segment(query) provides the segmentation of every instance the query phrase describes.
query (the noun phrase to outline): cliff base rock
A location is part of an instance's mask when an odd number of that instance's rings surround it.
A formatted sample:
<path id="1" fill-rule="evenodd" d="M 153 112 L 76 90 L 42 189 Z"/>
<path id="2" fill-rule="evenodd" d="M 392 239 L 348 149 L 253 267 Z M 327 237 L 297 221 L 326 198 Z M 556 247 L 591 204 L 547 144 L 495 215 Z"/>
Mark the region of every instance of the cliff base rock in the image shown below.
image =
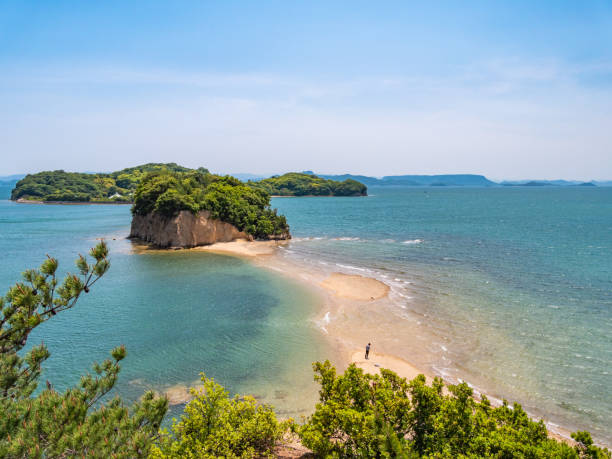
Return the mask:
<path id="1" fill-rule="evenodd" d="M 209 211 L 201 211 L 196 214 L 186 211 L 182 211 L 174 217 L 168 218 L 156 213 L 152 213 L 144 216 L 140 215 L 133 215 L 131 226 L 130 238 L 137 238 L 162 248 L 174 247 L 185 248 L 212 244 L 218 242 L 230 242 L 238 239 L 253 240 L 252 236 L 238 230 L 235 226 L 217 219 L 211 219 Z"/>

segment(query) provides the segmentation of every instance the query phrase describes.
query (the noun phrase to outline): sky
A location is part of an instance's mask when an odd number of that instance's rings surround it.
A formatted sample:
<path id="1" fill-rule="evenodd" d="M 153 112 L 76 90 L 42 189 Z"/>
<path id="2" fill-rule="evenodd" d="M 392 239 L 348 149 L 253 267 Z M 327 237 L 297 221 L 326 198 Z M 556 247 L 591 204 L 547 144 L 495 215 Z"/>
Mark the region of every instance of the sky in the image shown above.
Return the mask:
<path id="1" fill-rule="evenodd" d="M 306 170 L 322 173 L 356 173 L 375 176 L 409 174 L 478 173 L 493 179 L 612 179 L 612 1 L 411 2 L 407 1 L 273 1 L 251 2 L 227 1 L 19 1 L 3 0 L 0 6 L 0 175 L 60 169 L 76 171 L 111 171 L 147 162 L 175 162 L 190 167 L 204 166 L 215 172 L 268 174 Z"/>

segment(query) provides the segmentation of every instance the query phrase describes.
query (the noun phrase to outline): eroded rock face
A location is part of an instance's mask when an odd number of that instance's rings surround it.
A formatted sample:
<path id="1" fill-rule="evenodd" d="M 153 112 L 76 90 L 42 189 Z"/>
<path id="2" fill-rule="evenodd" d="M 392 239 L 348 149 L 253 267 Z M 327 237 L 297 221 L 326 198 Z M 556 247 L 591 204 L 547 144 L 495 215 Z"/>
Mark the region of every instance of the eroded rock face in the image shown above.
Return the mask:
<path id="1" fill-rule="evenodd" d="M 235 226 L 217 219 L 211 219 L 209 211 L 201 211 L 196 214 L 186 211 L 182 211 L 173 218 L 166 218 L 156 213 L 152 213 L 145 216 L 135 215 L 132 218 L 130 238 L 137 238 L 163 248 L 172 247 L 186 248 L 212 244 L 218 242 L 228 242 L 238 239 L 252 240 L 251 236 L 238 230 Z"/>

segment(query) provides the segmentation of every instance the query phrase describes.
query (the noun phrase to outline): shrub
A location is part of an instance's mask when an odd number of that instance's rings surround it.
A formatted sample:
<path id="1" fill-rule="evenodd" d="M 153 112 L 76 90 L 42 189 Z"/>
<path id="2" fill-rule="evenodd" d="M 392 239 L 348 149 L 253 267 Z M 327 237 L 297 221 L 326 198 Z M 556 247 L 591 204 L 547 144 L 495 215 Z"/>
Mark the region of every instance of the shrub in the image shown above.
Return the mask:
<path id="1" fill-rule="evenodd" d="M 272 408 L 266 405 L 258 405 L 254 398 L 247 396 L 230 398 L 227 391 L 213 380 L 208 378 L 202 373 L 201 378 L 204 387 L 200 390 L 190 389 L 194 399 L 188 403 L 180 421 L 173 420 L 172 434 L 164 431 L 158 445 L 154 447 L 150 456 L 155 459 L 192 457 L 196 458 L 248 458 L 270 456 L 275 445 L 287 429 L 288 422 L 278 422 Z"/>
<path id="2" fill-rule="evenodd" d="M 313 414 L 298 431 L 303 443 L 321 457 L 425 457 L 448 458 L 466 457 L 535 458 L 610 458 L 610 451 L 593 446 L 589 433 L 579 431 L 571 436 L 579 443 L 573 448 L 548 437 L 546 428 L 542 421 L 532 421 L 517 403 L 511 409 L 505 401 L 502 406 L 493 408 L 484 395 L 481 401 L 475 401 L 471 388 L 465 383 L 448 386 L 448 393 L 444 394 L 442 379 L 436 378 L 429 386 L 422 374 L 408 382 L 391 371 L 382 369 L 380 375 L 366 374 L 354 365 L 350 365 L 343 375 L 337 375 L 335 369 L 328 361 L 314 364 L 315 378 L 321 385 L 320 400 Z"/>

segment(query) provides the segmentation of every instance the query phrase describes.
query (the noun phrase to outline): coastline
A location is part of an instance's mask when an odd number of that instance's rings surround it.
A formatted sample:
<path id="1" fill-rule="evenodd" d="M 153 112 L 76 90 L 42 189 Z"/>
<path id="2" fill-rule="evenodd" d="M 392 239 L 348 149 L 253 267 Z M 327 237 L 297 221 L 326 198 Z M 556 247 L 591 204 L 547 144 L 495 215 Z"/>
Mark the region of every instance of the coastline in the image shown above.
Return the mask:
<path id="1" fill-rule="evenodd" d="M 337 352 L 341 360 L 339 370 L 343 370 L 351 363 L 369 373 L 376 374 L 384 367 L 409 380 L 423 373 L 429 383 L 436 376 L 441 377 L 446 384 L 454 384 L 458 382 L 437 371 L 433 371 L 426 361 L 416 357 L 423 353 L 416 349 L 412 354 L 415 358 L 411 361 L 396 351 L 406 333 L 415 333 L 417 324 L 399 320 L 392 330 L 375 330 L 367 324 L 377 323 L 390 311 L 392 289 L 388 284 L 372 277 L 338 272 L 325 273 L 310 269 L 282 256 L 280 251 L 287 248 L 291 241 L 237 241 L 221 243 L 189 249 L 238 257 L 297 281 L 321 297 L 320 309 L 312 320 L 321 331 L 322 338 L 327 340 Z M 572 444 L 571 431 L 547 420 L 545 416 L 529 414 L 534 419 L 543 419 L 550 437 Z M 369 359 L 365 360 L 363 348 L 367 342 L 373 342 Z M 494 407 L 502 404 L 501 397 L 487 395 Z M 474 397 L 478 399 L 483 392 L 468 382 L 474 391 Z"/>
<path id="2" fill-rule="evenodd" d="M 134 204 L 131 202 L 120 202 L 116 201 L 112 202 L 100 201 L 48 201 L 34 200 L 30 200 L 19 198 L 19 199 L 10 201 L 20 204 L 32 204 L 55 205 L 129 205 Z"/>

